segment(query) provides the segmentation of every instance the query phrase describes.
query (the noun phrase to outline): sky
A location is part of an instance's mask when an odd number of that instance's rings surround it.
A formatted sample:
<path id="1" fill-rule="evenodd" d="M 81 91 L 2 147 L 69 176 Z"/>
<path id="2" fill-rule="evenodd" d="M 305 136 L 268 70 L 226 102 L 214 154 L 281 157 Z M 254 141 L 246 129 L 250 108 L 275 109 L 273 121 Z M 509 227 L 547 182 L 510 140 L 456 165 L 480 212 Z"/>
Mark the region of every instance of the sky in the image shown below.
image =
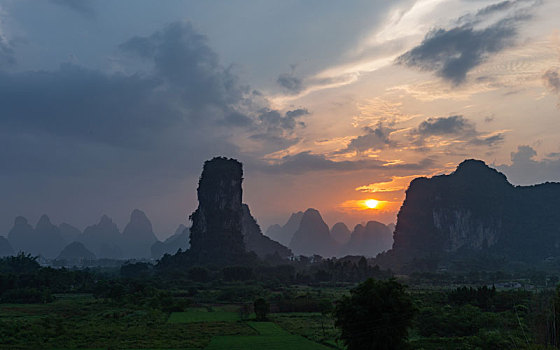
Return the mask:
<path id="1" fill-rule="evenodd" d="M 411 179 L 450 172 L 464 159 L 479 158 L 503 172 L 516 186 L 560 180 L 560 2 L 555 0 L 453 0 L 283 1 L 233 0 L 229 1 L 61 0 L 0 0 L 0 235 L 6 235 L 18 214 L 34 223 L 44 213 L 55 223 L 66 222 L 83 229 L 107 213 L 123 229 L 133 208 L 145 210 L 159 238 L 169 237 L 197 206 L 196 189 L 203 162 L 215 156 L 235 157 L 244 164 L 244 198 L 263 229 L 274 223 L 284 223 L 291 213 L 311 207 L 318 209 L 330 226 L 341 220 L 350 226 L 370 220 L 393 223 Z M 366 208 L 364 200 L 379 200 L 377 208 Z"/>

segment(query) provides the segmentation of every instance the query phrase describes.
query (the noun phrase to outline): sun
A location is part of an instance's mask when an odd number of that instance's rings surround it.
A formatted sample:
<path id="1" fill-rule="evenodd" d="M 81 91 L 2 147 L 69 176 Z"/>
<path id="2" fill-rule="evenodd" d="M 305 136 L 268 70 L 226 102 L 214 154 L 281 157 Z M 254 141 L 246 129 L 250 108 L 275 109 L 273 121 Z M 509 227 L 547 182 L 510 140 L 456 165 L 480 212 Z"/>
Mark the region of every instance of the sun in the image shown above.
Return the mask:
<path id="1" fill-rule="evenodd" d="M 369 199 L 365 201 L 365 205 L 369 208 L 373 209 L 377 207 L 379 203 L 380 202 L 374 199 Z"/>

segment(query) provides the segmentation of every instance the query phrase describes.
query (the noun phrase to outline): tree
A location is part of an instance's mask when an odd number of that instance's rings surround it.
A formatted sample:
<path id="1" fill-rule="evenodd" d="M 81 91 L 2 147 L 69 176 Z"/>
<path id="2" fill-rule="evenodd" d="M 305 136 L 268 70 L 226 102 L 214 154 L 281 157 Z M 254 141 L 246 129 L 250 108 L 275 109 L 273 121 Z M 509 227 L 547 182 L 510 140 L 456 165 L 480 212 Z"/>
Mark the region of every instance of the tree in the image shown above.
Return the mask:
<path id="1" fill-rule="evenodd" d="M 335 326 L 341 329 L 340 337 L 349 350 L 389 350 L 405 348 L 409 328 L 416 310 L 409 295 L 407 294 L 404 286 L 393 279 L 382 281 L 368 279 L 350 291 L 350 296 L 345 296 L 340 299 L 335 309 Z"/>
<path id="2" fill-rule="evenodd" d="M 257 320 L 262 321 L 264 321 L 268 318 L 266 317 L 269 312 L 269 307 L 270 309 L 269 303 L 263 298 L 259 298 L 254 301 L 254 309 L 256 316 Z"/>

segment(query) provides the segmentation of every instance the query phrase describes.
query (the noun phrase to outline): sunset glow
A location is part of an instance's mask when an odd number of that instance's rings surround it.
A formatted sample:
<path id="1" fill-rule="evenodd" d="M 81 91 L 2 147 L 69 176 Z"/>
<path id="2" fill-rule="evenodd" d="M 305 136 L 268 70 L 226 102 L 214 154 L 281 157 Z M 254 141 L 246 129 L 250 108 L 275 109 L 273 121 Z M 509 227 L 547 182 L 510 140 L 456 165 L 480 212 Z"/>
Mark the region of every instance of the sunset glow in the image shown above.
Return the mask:
<path id="1" fill-rule="evenodd" d="M 365 201 L 365 204 L 368 208 L 373 209 L 377 207 L 379 203 L 377 200 L 373 199 L 369 199 Z"/>

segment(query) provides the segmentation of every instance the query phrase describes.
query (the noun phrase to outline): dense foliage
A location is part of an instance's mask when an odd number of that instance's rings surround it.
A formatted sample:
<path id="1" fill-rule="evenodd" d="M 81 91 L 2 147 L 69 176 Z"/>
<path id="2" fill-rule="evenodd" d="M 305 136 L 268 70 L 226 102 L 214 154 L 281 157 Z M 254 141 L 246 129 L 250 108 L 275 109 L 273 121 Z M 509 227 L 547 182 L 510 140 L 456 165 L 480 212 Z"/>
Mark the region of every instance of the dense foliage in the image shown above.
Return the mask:
<path id="1" fill-rule="evenodd" d="M 350 291 L 350 296 L 345 296 L 338 302 L 335 310 L 336 326 L 341 328 L 341 338 L 349 350 L 380 350 L 401 349 L 405 347 L 409 326 L 410 328 L 415 311 L 412 300 L 405 290 L 404 286 L 393 279 L 385 281 L 379 281 L 368 279 Z"/>

